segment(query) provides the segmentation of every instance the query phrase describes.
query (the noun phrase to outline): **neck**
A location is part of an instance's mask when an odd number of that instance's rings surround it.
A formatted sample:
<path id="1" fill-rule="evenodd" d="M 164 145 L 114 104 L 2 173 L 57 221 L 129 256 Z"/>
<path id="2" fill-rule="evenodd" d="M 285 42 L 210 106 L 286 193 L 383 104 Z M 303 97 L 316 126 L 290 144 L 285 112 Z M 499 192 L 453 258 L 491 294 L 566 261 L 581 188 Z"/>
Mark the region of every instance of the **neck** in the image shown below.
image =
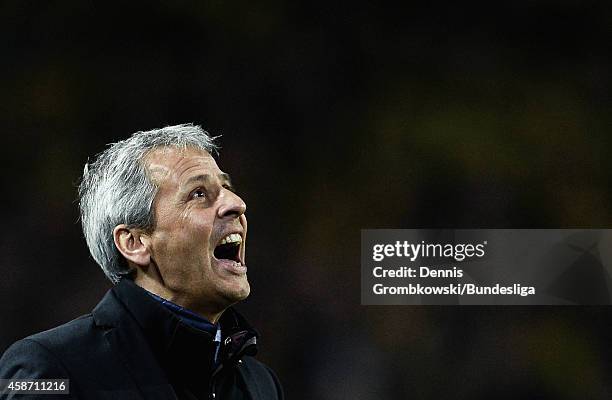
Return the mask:
<path id="1" fill-rule="evenodd" d="M 223 313 L 225 309 L 217 311 L 210 311 L 214 308 L 207 305 L 203 305 L 193 301 L 188 298 L 177 293 L 171 290 L 158 281 L 150 278 L 143 274 L 138 274 L 134 279 L 134 283 L 146 290 L 162 298 L 170 301 L 195 313 L 205 318 L 213 324 L 216 324 Z"/>

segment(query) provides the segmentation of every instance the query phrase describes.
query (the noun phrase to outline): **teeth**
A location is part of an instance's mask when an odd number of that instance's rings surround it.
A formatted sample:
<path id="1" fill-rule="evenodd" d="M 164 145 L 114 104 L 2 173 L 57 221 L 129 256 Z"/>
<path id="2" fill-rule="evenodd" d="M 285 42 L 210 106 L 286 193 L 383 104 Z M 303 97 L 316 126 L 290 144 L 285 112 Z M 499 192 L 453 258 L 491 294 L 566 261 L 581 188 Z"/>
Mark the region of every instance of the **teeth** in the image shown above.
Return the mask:
<path id="1" fill-rule="evenodd" d="M 220 243 L 221 245 L 231 243 L 237 243 L 241 244 L 242 243 L 242 239 L 240 235 L 236 233 L 229 235 L 223 239 L 222 239 Z"/>

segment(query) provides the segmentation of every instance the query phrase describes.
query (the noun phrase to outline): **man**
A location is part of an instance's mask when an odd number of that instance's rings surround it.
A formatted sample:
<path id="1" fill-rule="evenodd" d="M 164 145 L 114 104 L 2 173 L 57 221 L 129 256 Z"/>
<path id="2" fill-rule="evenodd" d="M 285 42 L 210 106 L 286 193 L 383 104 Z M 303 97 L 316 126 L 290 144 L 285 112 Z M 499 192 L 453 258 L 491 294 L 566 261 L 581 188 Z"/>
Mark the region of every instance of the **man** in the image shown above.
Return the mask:
<path id="1" fill-rule="evenodd" d="M 252 357 L 256 351 L 257 334 L 231 306 L 247 297 L 250 291 L 245 260 L 247 225 L 244 202 L 233 190 L 229 176 L 220 170 L 211 154 L 217 150 L 213 140 L 200 127 L 187 124 L 136 133 L 126 140 L 113 144 L 86 167 L 79 191 L 83 231 L 92 256 L 115 285 L 91 313 L 54 329 L 28 337 L 12 345 L 0 360 L 0 379 L 69 378 L 70 397 L 84 399 L 282 399 L 282 389 L 274 373 Z"/>

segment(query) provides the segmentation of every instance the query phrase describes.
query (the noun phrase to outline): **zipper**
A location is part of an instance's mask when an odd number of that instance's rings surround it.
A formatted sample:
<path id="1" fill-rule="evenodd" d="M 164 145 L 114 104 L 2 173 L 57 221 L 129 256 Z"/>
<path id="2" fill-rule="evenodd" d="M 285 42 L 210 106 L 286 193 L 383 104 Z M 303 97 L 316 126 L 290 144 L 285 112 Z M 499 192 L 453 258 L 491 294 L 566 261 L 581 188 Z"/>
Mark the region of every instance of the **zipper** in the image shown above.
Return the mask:
<path id="1" fill-rule="evenodd" d="M 228 338 L 230 342 L 232 340 L 228 336 L 224 342 L 220 342 L 216 351 L 215 358 L 215 362 L 220 363 L 212 374 L 210 380 L 209 388 L 210 396 L 210 400 L 215 400 L 216 396 L 216 377 L 223 367 L 223 361 L 217 359 L 222 353 L 222 346 L 228 344 Z"/>
<path id="2" fill-rule="evenodd" d="M 217 367 L 217 368 L 213 373 L 211 376 L 209 387 L 210 397 L 211 400 L 215 400 L 216 396 L 216 388 L 215 384 L 216 382 L 216 378 L 218 374 L 222 368 L 222 364 Z"/>
<path id="3" fill-rule="evenodd" d="M 224 361 L 230 361 L 228 360 L 222 360 L 211 376 L 209 388 L 210 396 L 210 400 L 216 400 L 216 379 L 221 370 L 223 369 Z M 242 360 L 237 358 L 246 353 L 246 349 L 251 346 L 255 345 L 257 340 L 256 335 L 244 342 L 238 351 L 234 354 L 230 353 L 231 355 L 230 359 L 237 359 L 237 365 L 242 364 Z M 232 341 L 232 336 L 228 336 L 222 343 L 224 348 L 230 345 Z M 219 348 L 219 354 L 224 354 L 221 350 L 221 344 Z"/>

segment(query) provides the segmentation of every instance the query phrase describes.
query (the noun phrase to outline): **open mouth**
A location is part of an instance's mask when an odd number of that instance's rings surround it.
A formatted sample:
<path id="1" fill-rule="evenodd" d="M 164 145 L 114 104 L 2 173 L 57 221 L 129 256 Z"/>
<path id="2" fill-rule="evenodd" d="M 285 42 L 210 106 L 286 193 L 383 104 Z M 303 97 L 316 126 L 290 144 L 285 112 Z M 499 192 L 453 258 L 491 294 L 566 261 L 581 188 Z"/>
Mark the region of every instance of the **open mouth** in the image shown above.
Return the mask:
<path id="1" fill-rule="evenodd" d="M 214 255 L 216 259 L 223 260 L 229 260 L 233 261 L 237 263 L 241 263 L 240 256 L 240 247 L 242 243 L 242 238 L 240 234 L 234 233 L 227 236 L 221 240 L 219 244 L 215 247 L 214 251 Z"/>

